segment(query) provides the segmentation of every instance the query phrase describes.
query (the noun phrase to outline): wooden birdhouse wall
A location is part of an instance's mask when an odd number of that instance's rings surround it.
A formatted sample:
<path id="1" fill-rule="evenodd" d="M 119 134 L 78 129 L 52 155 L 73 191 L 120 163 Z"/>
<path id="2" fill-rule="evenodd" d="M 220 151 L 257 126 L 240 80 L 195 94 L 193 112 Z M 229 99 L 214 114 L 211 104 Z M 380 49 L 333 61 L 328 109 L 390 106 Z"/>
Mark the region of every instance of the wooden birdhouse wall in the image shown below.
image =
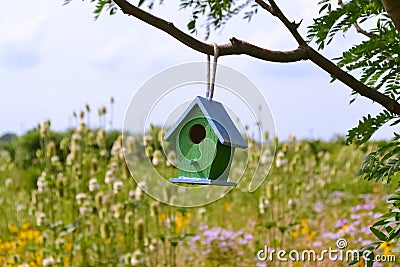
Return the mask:
<path id="1" fill-rule="evenodd" d="M 229 172 L 231 157 L 233 154 L 233 148 L 229 146 L 221 144 L 208 121 L 198 107 L 194 107 L 187 116 L 188 120 L 184 122 L 179 134 L 177 142 L 177 149 L 182 153 L 177 153 L 178 169 L 178 175 L 183 177 L 204 178 L 216 179 L 222 176 L 227 176 Z M 201 127 L 203 127 L 205 134 L 204 138 L 200 135 L 201 142 L 197 143 L 198 140 L 191 140 L 194 133 L 190 131 L 197 130 L 197 135 L 199 131 L 199 128 L 201 133 Z M 194 139 L 199 138 L 196 134 Z"/>

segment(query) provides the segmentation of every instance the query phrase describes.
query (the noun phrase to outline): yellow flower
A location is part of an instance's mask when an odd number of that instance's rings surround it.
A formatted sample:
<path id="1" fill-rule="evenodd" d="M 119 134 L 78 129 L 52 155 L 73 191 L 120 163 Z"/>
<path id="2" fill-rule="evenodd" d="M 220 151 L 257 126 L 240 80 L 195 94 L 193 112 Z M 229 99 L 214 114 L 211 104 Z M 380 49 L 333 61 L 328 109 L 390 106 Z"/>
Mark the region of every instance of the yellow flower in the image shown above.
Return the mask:
<path id="1" fill-rule="evenodd" d="M 301 234 L 304 235 L 308 234 L 309 230 L 308 223 L 307 225 L 307 220 L 308 219 L 305 218 L 301 219 L 300 224 L 300 226 Z"/>
<path id="2" fill-rule="evenodd" d="M 9 226 L 9 232 L 13 234 L 14 234 L 18 232 L 18 228 L 14 225 L 10 225 L 12 226 Z"/>
<path id="3" fill-rule="evenodd" d="M 19 247 L 25 247 L 26 243 L 26 241 L 22 239 L 17 239 L 17 243 Z"/>
<path id="4" fill-rule="evenodd" d="M 21 227 L 22 230 L 26 230 L 30 228 L 30 224 L 28 222 L 24 222 Z"/>
<path id="5" fill-rule="evenodd" d="M 70 258 L 69 257 L 65 257 L 63 260 L 65 266 L 66 264 L 66 266 L 70 265 Z"/>
<path id="6" fill-rule="evenodd" d="M 69 243 L 65 243 L 64 247 L 67 251 L 71 251 L 72 250 L 72 246 L 73 246 L 72 242 L 67 242 Z"/>
<path id="7" fill-rule="evenodd" d="M 159 219 L 160 223 L 164 223 L 166 220 L 166 214 L 165 213 L 161 213 L 160 215 L 159 213 Z"/>
<path id="8" fill-rule="evenodd" d="M 391 251 L 393 247 L 394 246 L 390 243 L 386 242 L 382 242 L 379 247 L 381 249 L 384 251 L 384 255 L 386 256 L 394 254 Z"/>
<path id="9" fill-rule="evenodd" d="M 224 203 L 224 208 L 226 212 L 231 212 L 232 208 L 232 202 L 229 201 Z"/>
<path id="10" fill-rule="evenodd" d="M 298 231 L 293 231 L 292 233 L 292 237 L 297 238 L 299 235 Z"/>
<path id="11" fill-rule="evenodd" d="M 360 259 L 358 263 L 358 266 L 361 267 L 365 267 L 366 265 L 365 266 L 365 261 L 363 257 L 360 257 Z"/>
<path id="12" fill-rule="evenodd" d="M 36 258 L 35 260 L 38 265 L 41 266 L 43 261 L 43 259 L 40 255 L 40 253 L 37 253 Z"/>
<path id="13" fill-rule="evenodd" d="M 181 233 L 182 229 L 185 225 L 189 224 L 190 218 L 192 217 L 192 213 L 189 212 L 184 215 L 180 212 L 176 212 L 175 217 L 175 228 L 176 234 L 177 234 Z"/>
<path id="14" fill-rule="evenodd" d="M 312 240 L 314 239 L 317 233 L 314 231 L 310 233 L 307 237 L 307 239 L 311 241 Z"/>

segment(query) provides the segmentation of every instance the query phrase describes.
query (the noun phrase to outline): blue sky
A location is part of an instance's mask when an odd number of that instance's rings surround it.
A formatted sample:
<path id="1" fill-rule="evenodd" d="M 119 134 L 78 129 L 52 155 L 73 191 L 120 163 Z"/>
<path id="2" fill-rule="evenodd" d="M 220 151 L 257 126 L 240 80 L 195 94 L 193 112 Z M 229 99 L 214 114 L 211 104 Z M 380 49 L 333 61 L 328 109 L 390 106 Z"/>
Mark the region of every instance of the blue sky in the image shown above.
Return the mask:
<path id="1" fill-rule="evenodd" d="M 68 6 L 62 6 L 63 0 L 19 1 L 3 0 L 0 12 L 0 112 L 0 133 L 13 132 L 20 134 L 46 119 L 51 119 L 53 129 L 60 130 L 73 125 L 72 112 L 81 110 L 87 102 L 94 111 L 102 105 L 109 105 L 110 96 L 115 98 L 113 117 L 113 127 L 121 130 L 126 109 L 134 93 L 148 78 L 167 68 L 178 64 L 204 60 L 205 56 L 186 47 L 167 35 L 133 18 L 119 13 L 113 17 L 102 15 L 98 21 L 94 21 L 91 2 L 74 0 Z M 339 82 L 329 84 L 330 76 L 309 62 L 282 64 L 265 62 L 245 56 L 222 57 L 219 62 L 238 70 L 250 78 L 261 90 L 269 103 L 275 122 L 277 135 L 284 140 L 291 133 L 300 138 L 319 138 L 328 139 L 336 134 L 346 135 L 347 130 L 356 125 L 359 118 L 369 113 L 375 114 L 381 110 L 380 106 L 360 97 L 355 103 L 349 106 L 350 90 Z M 249 25 L 239 18 L 233 20 L 221 31 L 211 34 L 210 42 L 225 43 L 233 36 L 270 49 L 284 50 L 296 48 L 296 43 L 278 21 L 262 11 Z M 317 1 L 300 0 L 296 1 L 282 1 L 281 7 L 291 19 L 305 19 L 300 29 L 305 37 L 306 28 L 318 12 Z M 190 13 L 178 13 L 176 4 L 169 4 L 163 8 L 157 7 L 154 12 L 165 17 L 183 30 L 190 17 Z M 330 58 L 339 55 L 341 51 L 362 38 L 353 31 L 346 38 L 340 37 L 323 53 Z M 390 129 L 383 129 L 376 134 L 375 139 L 392 138 Z M 92 125 L 97 126 L 97 119 L 93 114 Z M 201 31 L 198 37 L 202 38 Z"/>

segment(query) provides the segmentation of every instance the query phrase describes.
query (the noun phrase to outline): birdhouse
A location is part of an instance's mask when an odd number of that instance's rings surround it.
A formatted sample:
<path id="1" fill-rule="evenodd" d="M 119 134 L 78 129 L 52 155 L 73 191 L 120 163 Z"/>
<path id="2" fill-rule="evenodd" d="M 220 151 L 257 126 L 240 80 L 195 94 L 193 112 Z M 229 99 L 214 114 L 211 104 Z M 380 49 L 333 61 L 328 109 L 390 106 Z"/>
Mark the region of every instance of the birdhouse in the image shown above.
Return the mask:
<path id="1" fill-rule="evenodd" d="M 229 172 L 236 147 L 241 148 L 247 148 L 247 144 L 229 116 L 222 104 L 216 101 L 197 96 L 185 111 L 166 134 L 164 139 L 176 148 L 178 174 L 179 178 L 171 178 L 170 181 L 174 183 L 223 185 L 228 186 L 234 186 L 237 184 L 228 181 Z"/>

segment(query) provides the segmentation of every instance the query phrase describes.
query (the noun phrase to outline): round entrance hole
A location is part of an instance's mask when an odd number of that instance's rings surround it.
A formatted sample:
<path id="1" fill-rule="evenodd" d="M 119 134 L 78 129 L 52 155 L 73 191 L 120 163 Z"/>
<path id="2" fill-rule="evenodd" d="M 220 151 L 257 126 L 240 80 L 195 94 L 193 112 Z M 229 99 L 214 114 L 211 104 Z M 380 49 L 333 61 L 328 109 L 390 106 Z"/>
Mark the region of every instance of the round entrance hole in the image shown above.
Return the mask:
<path id="1" fill-rule="evenodd" d="M 189 137 L 190 139 L 193 143 L 198 144 L 206 137 L 206 131 L 203 125 L 199 124 L 196 124 L 192 126 L 189 131 Z"/>

